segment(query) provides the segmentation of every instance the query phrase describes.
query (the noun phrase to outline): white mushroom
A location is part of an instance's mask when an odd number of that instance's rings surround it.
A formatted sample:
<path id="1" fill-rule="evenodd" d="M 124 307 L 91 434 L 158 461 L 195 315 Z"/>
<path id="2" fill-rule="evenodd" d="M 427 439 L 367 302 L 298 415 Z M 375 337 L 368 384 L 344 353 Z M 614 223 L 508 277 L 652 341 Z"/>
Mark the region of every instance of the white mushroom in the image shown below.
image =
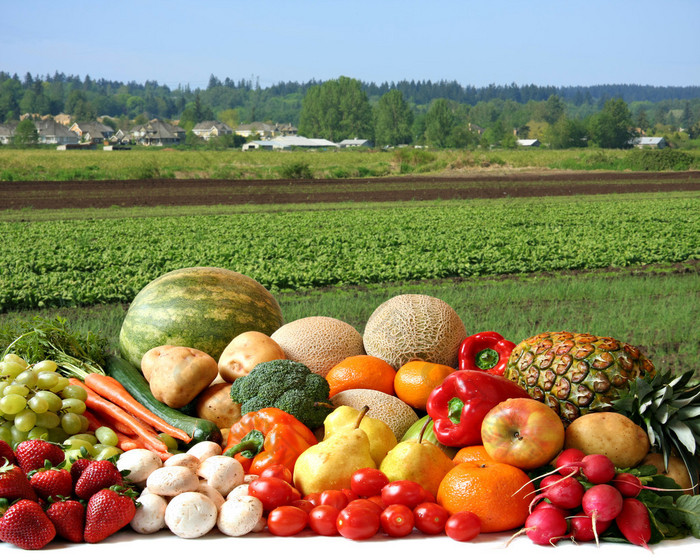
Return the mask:
<path id="1" fill-rule="evenodd" d="M 216 455 L 208 458 L 203 461 L 197 471 L 197 475 L 207 480 L 208 484 L 218 491 L 223 496 L 227 496 L 230 491 L 235 487 L 241 484 L 245 475 L 244 470 L 240 462 L 234 458 L 223 455 Z"/>
<path id="2" fill-rule="evenodd" d="M 219 491 L 214 488 L 204 480 L 201 480 L 198 487 L 197 491 L 205 495 L 211 499 L 219 509 L 225 500 L 225 499 Z"/>
<path id="3" fill-rule="evenodd" d="M 240 496 L 233 499 L 228 500 L 220 507 L 216 524 L 218 529 L 223 533 L 229 536 L 242 536 L 251 532 L 257 527 L 263 516 L 263 507 L 262 503 L 258 498 L 251 496 Z"/>
<path id="4" fill-rule="evenodd" d="M 119 455 L 116 465 L 120 471 L 129 471 L 125 478 L 131 482 L 136 483 L 144 482 L 153 471 L 163 466 L 163 461 L 156 453 L 150 450 L 137 448 L 126 451 Z"/>
<path id="5" fill-rule="evenodd" d="M 165 528 L 165 513 L 168 502 L 162 497 L 155 494 L 143 494 L 136 499 L 138 505 L 135 514 L 130 523 L 131 528 L 138 533 L 145 534 L 151 534 Z"/>
<path id="6" fill-rule="evenodd" d="M 197 538 L 205 535 L 217 525 L 217 508 L 213 501 L 204 494 L 197 492 L 185 492 L 176 496 L 168 503 L 165 513 L 165 524 L 176 536 L 188 539 Z"/>
<path id="7" fill-rule="evenodd" d="M 244 484 L 239 485 L 234 488 L 227 494 L 226 498 L 227 500 L 232 499 L 236 497 L 243 496 L 248 496 L 248 490 L 249 484 Z"/>
<path id="8" fill-rule="evenodd" d="M 222 447 L 217 443 L 209 441 L 202 441 L 191 447 L 186 453 L 197 457 L 200 461 L 204 461 L 206 458 L 217 455 L 221 455 L 223 451 Z"/>
<path id="9" fill-rule="evenodd" d="M 197 456 L 187 453 L 179 453 L 170 457 L 164 462 L 163 466 L 183 466 L 188 468 L 194 472 L 197 470 L 200 464 L 200 460 Z"/>
<path id="10" fill-rule="evenodd" d="M 152 493 L 162 496 L 175 496 L 184 492 L 191 492 L 196 491 L 199 485 L 199 479 L 196 474 L 187 467 L 179 466 L 172 466 L 168 467 L 162 467 L 154 471 L 147 479 L 146 488 Z"/>
<path id="11" fill-rule="evenodd" d="M 252 474 L 246 474 L 244 477 L 243 483 L 245 483 L 247 484 L 260 477 L 258 476 L 260 475 Z"/>

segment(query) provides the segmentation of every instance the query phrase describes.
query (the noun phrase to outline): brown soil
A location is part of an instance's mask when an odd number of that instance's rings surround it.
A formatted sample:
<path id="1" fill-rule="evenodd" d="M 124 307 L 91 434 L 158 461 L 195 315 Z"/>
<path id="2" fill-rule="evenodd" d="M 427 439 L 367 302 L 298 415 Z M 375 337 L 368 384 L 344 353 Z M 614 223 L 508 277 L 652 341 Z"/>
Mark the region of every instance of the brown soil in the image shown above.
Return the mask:
<path id="1" fill-rule="evenodd" d="M 408 176 L 339 180 L 222 180 L 200 179 L 155 179 L 122 181 L 26 182 L 0 182 L 0 209 L 102 208 L 113 206 L 144 206 L 342 202 L 350 201 L 365 202 L 448 199 L 493 198 L 685 191 L 700 191 L 700 172 L 542 172 L 525 171 L 487 174 L 482 173 L 442 176 Z"/>

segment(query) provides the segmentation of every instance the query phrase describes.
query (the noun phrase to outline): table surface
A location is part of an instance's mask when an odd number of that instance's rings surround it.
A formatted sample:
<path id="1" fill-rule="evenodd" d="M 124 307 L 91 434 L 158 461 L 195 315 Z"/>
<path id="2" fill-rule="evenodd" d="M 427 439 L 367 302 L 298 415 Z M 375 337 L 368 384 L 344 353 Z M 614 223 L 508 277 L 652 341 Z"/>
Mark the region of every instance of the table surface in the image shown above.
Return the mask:
<path id="1" fill-rule="evenodd" d="M 326 554 L 330 547 L 341 545 L 337 552 L 344 558 L 354 557 L 360 560 L 383 559 L 396 557 L 429 559 L 437 553 L 442 558 L 459 558 L 458 554 L 483 554 L 489 559 L 511 558 L 519 560 L 537 555 L 538 559 L 551 558 L 573 560 L 581 559 L 590 560 L 592 553 L 597 560 L 618 559 L 623 555 L 625 560 L 646 559 L 661 560 L 675 558 L 688 558 L 690 553 L 699 551 L 700 540 L 692 538 L 662 542 L 652 546 L 650 551 L 628 544 L 601 542 L 598 548 L 595 543 L 574 544 L 569 541 L 561 541 L 555 546 L 537 546 L 524 535 L 509 541 L 513 533 L 482 534 L 471 542 L 461 543 L 444 536 L 425 536 L 416 532 L 408 537 L 395 539 L 380 535 L 365 541 L 354 541 L 340 537 L 321 537 L 307 530 L 294 537 L 275 537 L 266 532 L 238 537 L 228 537 L 214 530 L 207 535 L 196 539 L 182 539 L 165 530 L 151 535 L 140 535 L 126 528 L 104 541 L 94 544 L 73 544 L 56 540 L 43 549 L 52 560 L 75 559 L 84 554 L 101 555 L 105 558 L 130 558 L 147 560 L 150 552 L 159 556 L 175 553 L 178 558 L 190 553 L 203 559 L 208 555 L 224 554 L 228 557 L 297 558 L 308 557 L 310 550 L 319 550 Z M 9 544 L 0 543 L 0 557 L 6 559 L 39 558 L 37 551 L 25 551 Z"/>

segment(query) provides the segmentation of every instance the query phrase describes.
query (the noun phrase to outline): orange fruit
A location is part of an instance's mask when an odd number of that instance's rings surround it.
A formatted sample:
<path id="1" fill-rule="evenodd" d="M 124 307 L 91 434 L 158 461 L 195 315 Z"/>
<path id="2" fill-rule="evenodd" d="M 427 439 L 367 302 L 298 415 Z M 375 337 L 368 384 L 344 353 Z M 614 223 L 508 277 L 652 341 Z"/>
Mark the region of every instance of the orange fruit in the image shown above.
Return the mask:
<path id="1" fill-rule="evenodd" d="M 480 517 L 483 533 L 507 531 L 523 526 L 529 514 L 529 507 L 535 488 L 527 474 L 521 469 L 504 463 L 486 462 L 464 462 L 458 464 L 445 475 L 438 488 L 437 502 L 453 514 L 460 511 L 469 511 Z"/>
<path id="2" fill-rule="evenodd" d="M 356 355 L 344 359 L 329 370 L 325 377 L 329 384 L 331 397 L 342 391 L 353 389 L 367 389 L 376 390 L 394 396 L 394 378 L 397 371 L 383 359 L 367 355 Z"/>
<path id="3" fill-rule="evenodd" d="M 455 464 L 466 462 L 495 462 L 489 455 L 483 445 L 474 445 L 460 448 L 452 459 Z"/>
<path id="4" fill-rule="evenodd" d="M 398 369 L 394 381 L 394 391 L 396 396 L 414 408 L 424 410 L 429 396 L 433 389 L 439 385 L 451 373 L 455 371 L 453 367 L 425 361 L 415 360 L 405 364 Z"/>

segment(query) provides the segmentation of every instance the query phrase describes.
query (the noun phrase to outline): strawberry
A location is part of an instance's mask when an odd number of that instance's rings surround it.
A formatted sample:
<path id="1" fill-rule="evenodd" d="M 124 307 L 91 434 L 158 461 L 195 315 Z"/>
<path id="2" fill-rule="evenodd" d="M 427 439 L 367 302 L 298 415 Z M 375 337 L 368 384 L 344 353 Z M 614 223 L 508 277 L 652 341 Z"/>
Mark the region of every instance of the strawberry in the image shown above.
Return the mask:
<path id="1" fill-rule="evenodd" d="M 11 464 L 0 466 L 0 498 L 5 498 L 9 502 L 19 499 L 37 500 L 37 496 L 34 490 L 30 484 L 24 471 L 18 466 Z"/>
<path id="2" fill-rule="evenodd" d="M 11 446 L 4 440 L 0 439 L 0 466 L 5 465 L 5 458 L 11 464 L 17 464 L 17 460 Z"/>
<path id="3" fill-rule="evenodd" d="M 75 495 L 81 499 L 88 499 L 94 494 L 100 490 L 115 485 L 121 485 L 123 481 L 122 475 L 114 463 L 108 460 L 93 460 L 84 470 L 76 482 L 74 488 Z"/>
<path id="4" fill-rule="evenodd" d="M 46 467 L 29 473 L 29 482 L 39 498 L 44 500 L 55 499 L 62 497 L 66 498 L 71 496 L 73 488 L 72 478 L 70 472 L 62 468 L 52 467 L 47 460 Z"/>
<path id="5" fill-rule="evenodd" d="M 100 542 L 129 524 L 135 515 L 136 507 L 134 498 L 135 492 L 115 486 L 100 490 L 91 496 L 86 507 L 84 538 L 85 542 L 92 543 Z"/>
<path id="6" fill-rule="evenodd" d="M 52 466 L 57 466 L 65 460 L 65 453 L 60 445 L 40 439 L 33 439 L 20 442 L 15 449 L 15 454 L 18 464 L 25 473 L 42 468 L 48 459 Z"/>
<path id="7" fill-rule="evenodd" d="M 8 508 L 0 520 L 0 540 L 13 544 L 21 548 L 29 550 L 41 549 L 56 536 L 56 529 L 39 504 L 31 500 L 23 499 L 16 502 Z"/>
<path id="8" fill-rule="evenodd" d="M 80 476 L 87 466 L 92 462 L 92 458 L 82 457 L 72 462 L 70 469 L 71 478 L 72 476 L 73 485 L 75 485 Z"/>
<path id="9" fill-rule="evenodd" d="M 47 515 L 55 527 L 58 536 L 71 542 L 83 542 L 86 509 L 84 504 L 77 500 L 66 499 L 66 500 L 52 502 L 46 510 Z"/>

